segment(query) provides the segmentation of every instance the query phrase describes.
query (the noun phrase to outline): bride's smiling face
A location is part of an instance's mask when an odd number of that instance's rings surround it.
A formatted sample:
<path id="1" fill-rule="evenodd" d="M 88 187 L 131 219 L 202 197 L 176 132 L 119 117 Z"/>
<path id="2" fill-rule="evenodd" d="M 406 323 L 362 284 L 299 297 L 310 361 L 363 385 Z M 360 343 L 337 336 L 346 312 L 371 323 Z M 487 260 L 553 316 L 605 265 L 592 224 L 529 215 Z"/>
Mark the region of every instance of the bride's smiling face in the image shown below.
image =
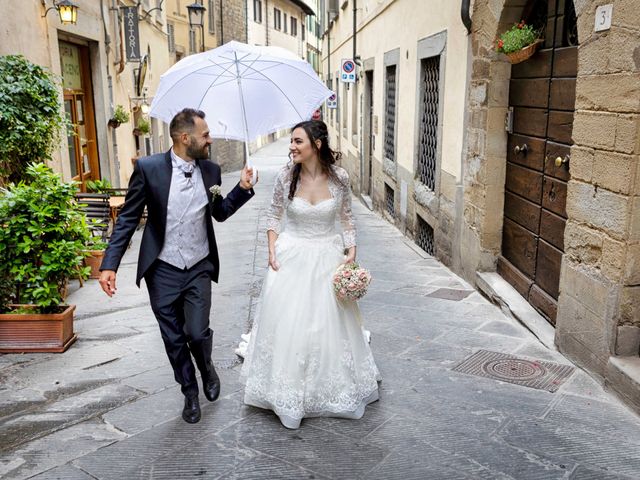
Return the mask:
<path id="1" fill-rule="evenodd" d="M 289 146 L 291 160 L 295 163 L 303 163 L 317 156 L 317 153 L 312 144 L 306 132 L 303 128 L 299 127 L 294 130 L 291 135 L 290 148 Z"/>

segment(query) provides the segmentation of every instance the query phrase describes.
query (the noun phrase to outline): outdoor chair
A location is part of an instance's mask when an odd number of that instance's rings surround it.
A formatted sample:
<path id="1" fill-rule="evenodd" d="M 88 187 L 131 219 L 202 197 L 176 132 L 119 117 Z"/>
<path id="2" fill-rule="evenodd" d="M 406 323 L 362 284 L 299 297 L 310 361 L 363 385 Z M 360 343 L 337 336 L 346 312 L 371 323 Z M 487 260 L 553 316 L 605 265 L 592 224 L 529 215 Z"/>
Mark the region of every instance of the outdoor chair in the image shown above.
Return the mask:
<path id="1" fill-rule="evenodd" d="M 109 236 L 109 225 L 111 217 L 111 210 L 109 200 L 110 196 L 106 193 L 77 193 L 75 196 L 77 201 L 82 207 L 87 217 L 88 222 L 94 236 L 99 236 L 102 241 L 106 241 Z"/>

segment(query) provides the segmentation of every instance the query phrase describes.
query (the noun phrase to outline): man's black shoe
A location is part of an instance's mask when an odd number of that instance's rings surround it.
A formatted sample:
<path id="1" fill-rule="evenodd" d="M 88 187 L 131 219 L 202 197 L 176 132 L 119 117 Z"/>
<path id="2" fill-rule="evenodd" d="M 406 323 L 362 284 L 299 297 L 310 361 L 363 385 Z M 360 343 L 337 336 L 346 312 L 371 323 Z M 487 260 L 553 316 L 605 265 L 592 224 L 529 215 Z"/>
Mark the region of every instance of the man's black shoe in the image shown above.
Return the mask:
<path id="1" fill-rule="evenodd" d="M 184 407 L 182 413 L 182 417 L 186 422 L 191 424 L 199 422 L 201 418 L 201 413 L 198 396 L 185 396 L 185 400 Z"/>
<path id="2" fill-rule="evenodd" d="M 203 387 L 204 393 L 206 398 L 211 402 L 215 401 L 219 397 L 220 391 L 220 381 L 218 376 L 212 363 L 207 366 L 207 374 L 203 376 Z"/>

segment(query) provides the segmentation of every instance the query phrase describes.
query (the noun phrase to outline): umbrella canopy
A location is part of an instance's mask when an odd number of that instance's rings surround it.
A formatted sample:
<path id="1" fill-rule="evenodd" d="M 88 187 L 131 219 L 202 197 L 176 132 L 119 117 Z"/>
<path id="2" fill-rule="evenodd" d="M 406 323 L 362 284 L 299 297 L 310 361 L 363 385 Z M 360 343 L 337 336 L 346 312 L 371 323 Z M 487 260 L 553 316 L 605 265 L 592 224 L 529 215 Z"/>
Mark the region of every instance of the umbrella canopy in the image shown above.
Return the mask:
<path id="1" fill-rule="evenodd" d="M 162 75 L 158 89 L 151 106 L 150 115 L 168 123 L 176 113 L 186 107 L 199 109 L 205 112 L 212 137 L 250 141 L 256 137 L 289 127 L 300 121 L 310 119 L 313 113 L 332 93 L 321 81 L 310 64 L 296 57 L 293 53 L 278 47 L 259 47 L 233 41 L 218 48 L 187 57 L 176 64 Z"/>

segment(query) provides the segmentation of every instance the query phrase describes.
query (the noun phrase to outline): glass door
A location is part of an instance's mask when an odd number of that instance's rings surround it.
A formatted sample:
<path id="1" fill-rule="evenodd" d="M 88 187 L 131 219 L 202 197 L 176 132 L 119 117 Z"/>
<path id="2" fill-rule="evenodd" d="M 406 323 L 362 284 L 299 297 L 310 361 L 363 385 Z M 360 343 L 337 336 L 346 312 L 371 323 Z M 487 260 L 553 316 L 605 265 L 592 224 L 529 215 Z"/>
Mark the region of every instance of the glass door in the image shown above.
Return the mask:
<path id="1" fill-rule="evenodd" d="M 72 179 L 81 183 L 81 190 L 85 191 L 85 181 L 100 179 L 99 165 L 92 92 L 91 78 L 89 66 L 89 52 L 87 47 L 60 41 L 60 55 L 63 79 L 65 112 L 72 125 L 67 135 L 69 150 L 69 169 Z"/>

